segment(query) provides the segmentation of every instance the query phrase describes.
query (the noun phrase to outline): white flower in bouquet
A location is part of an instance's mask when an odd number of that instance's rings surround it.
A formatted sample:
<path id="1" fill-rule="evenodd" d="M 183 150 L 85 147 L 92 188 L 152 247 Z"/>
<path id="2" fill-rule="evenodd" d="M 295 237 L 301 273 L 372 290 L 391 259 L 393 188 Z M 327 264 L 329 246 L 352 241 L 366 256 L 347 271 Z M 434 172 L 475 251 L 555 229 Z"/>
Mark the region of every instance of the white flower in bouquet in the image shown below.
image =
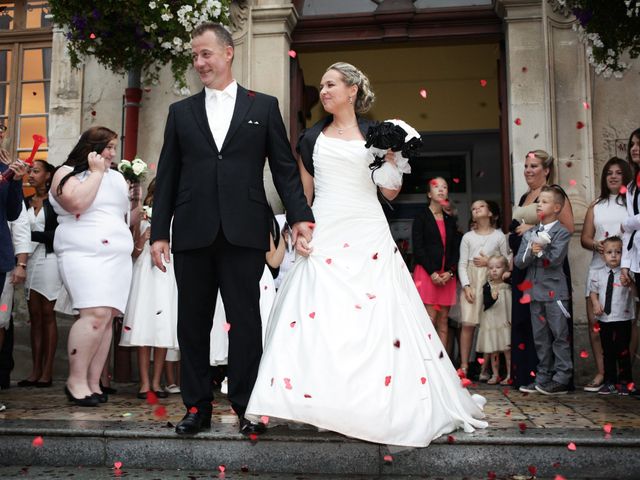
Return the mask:
<path id="1" fill-rule="evenodd" d="M 541 231 L 536 233 L 536 236 L 532 238 L 532 242 L 536 244 L 540 245 L 544 248 L 547 245 L 551 243 L 551 238 L 549 234 L 545 231 Z M 543 252 L 539 252 L 536 256 L 541 257 Z"/>
<path id="2" fill-rule="evenodd" d="M 130 169 L 132 165 L 130 161 L 126 160 L 121 160 L 117 167 L 118 171 L 119 171 L 124 174 L 125 170 L 126 170 Z"/>
<path id="3" fill-rule="evenodd" d="M 137 158 L 133 160 L 132 165 L 132 169 L 134 174 L 138 176 L 143 175 L 141 174 L 146 173 L 147 169 L 147 166 L 145 162 L 138 158 Z"/>
<path id="4" fill-rule="evenodd" d="M 147 205 L 146 205 L 142 207 L 143 214 L 145 219 L 146 220 L 150 222 L 152 218 L 152 207 Z"/>
<path id="5" fill-rule="evenodd" d="M 137 158 L 132 161 L 122 159 L 117 168 L 123 175 L 127 181 L 135 183 L 140 183 L 148 171 L 148 167 L 146 163 L 139 158 Z"/>

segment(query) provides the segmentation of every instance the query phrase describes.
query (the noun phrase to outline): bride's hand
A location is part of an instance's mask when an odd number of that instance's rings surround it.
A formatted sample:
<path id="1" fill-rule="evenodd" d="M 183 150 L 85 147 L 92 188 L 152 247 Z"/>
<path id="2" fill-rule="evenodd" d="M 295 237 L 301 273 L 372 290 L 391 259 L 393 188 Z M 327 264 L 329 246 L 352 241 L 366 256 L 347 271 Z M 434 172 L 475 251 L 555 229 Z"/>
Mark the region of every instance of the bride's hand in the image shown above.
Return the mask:
<path id="1" fill-rule="evenodd" d="M 386 154 L 385 157 L 385 161 L 389 163 L 394 166 L 396 166 L 395 155 L 395 153 L 390 149 L 389 149 Z"/>
<path id="2" fill-rule="evenodd" d="M 312 253 L 313 248 L 309 244 L 308 240 L 304 236 L 300 235 L 297 239 L 295 243 L 295 247 L 298 254 L 302 256 L 307 257 Z"/>

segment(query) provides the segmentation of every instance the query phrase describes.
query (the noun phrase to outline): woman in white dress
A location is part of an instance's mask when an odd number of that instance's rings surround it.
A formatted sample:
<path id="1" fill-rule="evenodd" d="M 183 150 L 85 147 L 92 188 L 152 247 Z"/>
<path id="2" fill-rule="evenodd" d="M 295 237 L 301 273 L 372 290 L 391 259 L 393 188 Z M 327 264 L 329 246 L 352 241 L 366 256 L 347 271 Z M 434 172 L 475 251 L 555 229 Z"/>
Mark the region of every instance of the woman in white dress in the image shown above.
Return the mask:
<path id="1" fill-rule="evenodd" d="M 127 184 L 121 173 L 110 169 L 111 162 L 116 158 L 117 134 L 104 127 L 92 127 L 82 134 L 77 144 L 54 176 L 49 197 L 58 217 L 59 224 L 54 242 L 61 278 L 70 295 L 73 309 L 79 311 L 79 317 L 70 330 L 68 340 L 68 351 L 70 371 L 65 388 L 69 400 L 80 406 L 94 406 L 107 400 L 99 385 L 101 373 L 109 352 L 112 334 L 112 319 L 125 311 L 131 283 L 133 242 L 127 219 L 130 207 Z"/>
<path id="2" fill-rule="evenodd" d="M 30 171 L 29 184 L 36 189 L 35 195 L 25 198 L 31 233 L 31 252 L 29 256 L 25 288 L 27 296 L 31 329 L 30 334 L 33 364 L 31 374 L 24 380 L 18 382 L 18 386 L 50 387 L 52 383 L 53 366 L 57 344 L 58 335 L 54 306 L 62 284 L 58 269 L 57 259 L 53 247 L 55 231 L 58 225 L 57 216 L 48 198 L 49 187 L 56 167 L 43 160 L 35 160 Z"/>
<path id="3" fill-rule="evenodd" d="M 140 223 L 139 234 L 134 243 L 134 257 L 137 257 L 134 264 L 131 291 L 124 318 L 123 329 L 120 346 L 137 346 L 138 364 L 140 375 L 140 386 L 137 398 L 146 400 L 148 391 L 154 391 L 157 397 L 166 398 L 169 394 L 160 386 L 167 349 L 178 349 L 177 330 L 177 288 L 172 259 L 166 266 L 167 271 L 163 272 L 153 266 L 149 241 L 152 217 L 147 211 Z M 152 209 L 155 184 L 155 179 L 150 182 L 143 205 Z M 153 375 L 149 375 L 152 350 L 153 348 Z"/>
<path id="4" fill-rule="evenodd" d="M 278 292 L 269 322 L 265 347 L 256 383 L 247 410 L 247 417 L 254 421 L 269 416 L 269 426 L 280 421 L 305 423 L 364 440 L 391 445 L 419 447 L 428 445 L 433 439 L 461 427 L 468 431 L 485 427 L 482 397 L 470 395 L 463 386 L 425 310 L 412 279 L 396 246 L 377 196 L 376 182 L 385 186 L 384 175 L 395 169 L 394 154 L 387 154 L 385 166 L 373 175 L 367 166 L 374 160 L 363 139 L 368 122 L 355 115 L 365 112 L 373 99 L 366 76 L 352 65 L 339 63 L 328 68 L 321 81 L 321 101 L 330 117 L 305 132 L 299 144 L 302 164 L 301 173 L 308 200 L 312 203 L 316 222 L 311 244 L 298 237 L 298 250 L 309 255 L 298 259 Z M 380 186 L 380 192 L 389 199 L 394 198 L 400 190 Z"/>
<path id="5" fill-rule="evenodd" d="M 585 299 L 589 297 L 591 281 L 600 269 L 605 268 L 605 262 L 602 254 L 604 250 L 603 243 L 604 239 L 611 236 L 622 236 L 621 227 L 627 217 L 626 195 L 620 192 L 621 188 L 626 186 L 632 179 L 631 168 L 625 160 L 613 156 L 603 167 L 600 180 L 601 191 L 599 197 L 591 204 L 586 213 L 581 236 L 581 243 L 584 248 L 593 252 L 592 258 L 589 268 L 586 283 Z M 604 382 L 604 362 L 602 346 L 599 332 L 594 329 L 597 320 L 594 315 L 592 301 L 586 300 L 586 307 L 589 329 L 590 342 L 597 372 L 591 381 L 583 389 L 588 392 L 597 392 Z"/>

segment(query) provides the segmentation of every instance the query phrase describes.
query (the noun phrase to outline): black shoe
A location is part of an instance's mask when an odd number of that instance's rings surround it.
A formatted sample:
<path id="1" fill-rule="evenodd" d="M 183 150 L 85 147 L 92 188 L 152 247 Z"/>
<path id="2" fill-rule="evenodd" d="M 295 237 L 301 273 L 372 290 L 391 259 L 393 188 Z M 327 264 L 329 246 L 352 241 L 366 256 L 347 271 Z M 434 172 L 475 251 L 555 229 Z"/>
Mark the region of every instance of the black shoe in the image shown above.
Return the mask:
<path id="1" fill-rule="evenodd" d="M 99 385 L 102 392 L 108 394 L 115 394 L 117 393 L 117 389 L 105 386 L 100 382 Z"/>
<path id="2" fill-rule="evenodd" d="M 159 390 L 154 392 L 158 398 L 168 398 L 169 394 L 163 390 Z"/>
<path id="3" fill-rule="evenodd" d="M 147 399 L 147 395 L 148 391 L 144 391 L 146 392 L 138 392 L 136 396 L 138 399 L 145 400 Z"/>
<path id="4" fill-rule="evenodd" d="M 48 388 L 52 386 L 52 382 L 51 380 L 47 382 L 43 382 L 39 381 L 35 382 L 35 386 L 38 388 Z"/>
<path id="5" fill-rule="evenodd" d="M 535 388 L 539 392 L 543 394 L 551 396 L 567 394 L 568 392 L 568 388 L 567 386 L 554 381 L 551 381 L 547 383 L 542 385 L 536 384 Z"/>
<path id="6" fill-rule="evenodd" d="M 519 391 L 525 393 L 537 393 L 538 391 L 536 388 L 536 383 L 534 382 L 527 385 L 523 385 L 519 387 Z"/>
<path id="7" fill-rule="evenodd" d="M 266 425 L 262 423 L 254 423 L 250 421 L 244 417 L 240 417 L 240 425 L 239 432 L 246 436 L 256 435 L 260 435 L 266 432 Z"/>
<path id="8" fill-rule="evenodd" d="M 85 396 L 84 398 L 75 398 L 71 393 L 66 385 L 65 386 L 64 391 L 69 401 L 74 403 L 78 406 L 93 407 L 97 406 L 99 403 L 98 399 L 92 395 Z"/>
<path id="9" fill-rule="evenodd" d="M 33 381 L 26 379 L 17 382 L 17 386 L 20 387 L 32 387 L 36 386 L 38 382 L 37 381 Z"/>
<path id="10" fill-rule="evenodd" d="M 211 416 L 198 413 L 187 413 L 177 425 L 175 429 L 177 434 L 182 434 L 191 435 L 199 433 L 202 430 L 211 428 Z"/>
<path id="11" fill-rule="evenodd" d="M 104 392 L 98 393 L 93 392 L 92 397 L 93 397 L 97 398 L 99 403 L 106 403 L 108 400 L 108 394 Z"/>

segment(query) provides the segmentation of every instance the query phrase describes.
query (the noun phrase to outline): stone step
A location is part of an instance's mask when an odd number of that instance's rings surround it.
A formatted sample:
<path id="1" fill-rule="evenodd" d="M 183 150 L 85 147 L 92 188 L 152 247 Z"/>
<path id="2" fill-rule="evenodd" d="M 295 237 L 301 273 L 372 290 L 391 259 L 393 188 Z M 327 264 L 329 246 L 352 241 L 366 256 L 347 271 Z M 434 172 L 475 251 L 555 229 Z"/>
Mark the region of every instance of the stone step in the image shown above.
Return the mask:
<path id="1" fill-rule="evenodd" d="M 524 431 L 496 428 L 467 434 L 459 432 L 439 438 L 426 448 L 390 453 L 387 447 L 346 438 L 340 435 L 307 429 L 293 430 L 286 427 L 273 428 L 256 442 L 251 442 L 237 433 L 237 425 L 230 423 L 216 424 L 212 430 L 190 438 L 178 437 L 168 423 L 128 423 L 120 421 L 44 420 L 5 420 L 0 425 L 0 464 L 13 468 L 25 466 L 54 467 L 113 468 L 115 462 L 122 462 L 122 470 L 162 469 L 168 471 L 206 471 L 215 477 L 223 464 L 228 478 L 248 478 L 243 472 L 265 475 L 272 474 L 284 479 L 296 474 L 330 476 L 358 475 L 364 478 L 406 477 L 410 476 L 488 478 L 531 478 L 534 470 L 538 478 L 560 475 L 566 478 L 637 479 L 640 471 L 640 432 L 636 429 L 616 429 L 609 435 L 589 429 L 528 429 Z M 35 447 L 31 444 L 36 436 L 42 436 L 42 446 Z M 576 445 L 574 450 L 567 447 L 571 444 Z M 171 478 L 161 475 L 152 478 Z"/>

